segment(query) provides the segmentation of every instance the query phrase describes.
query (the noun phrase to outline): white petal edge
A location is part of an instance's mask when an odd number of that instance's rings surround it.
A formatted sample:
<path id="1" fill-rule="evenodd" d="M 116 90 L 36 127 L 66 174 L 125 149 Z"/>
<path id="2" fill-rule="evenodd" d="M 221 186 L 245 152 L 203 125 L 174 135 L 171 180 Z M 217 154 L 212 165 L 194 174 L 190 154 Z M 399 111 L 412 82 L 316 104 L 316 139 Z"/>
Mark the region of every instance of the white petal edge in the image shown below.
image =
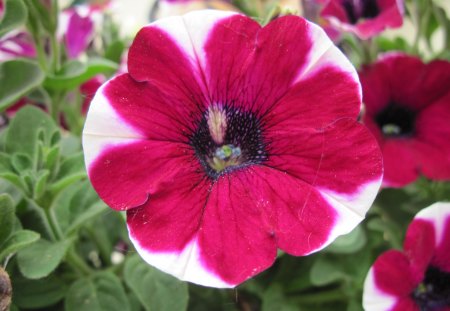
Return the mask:
<path id="1" fill-rule="evenodd" d="M 161 19 L 146 26 L 150 28 L 154 27 L 168 34 L 181 50 L 188 55 L 193 68 L 197 68 L 203 71 L 206 66 L 206 56 L 203 48 L 207 41 L 211 30 L 213 29 L 215 24 L 224 19 L 239 13 L 214 10 L 202 10 L 188 13 L 182 16 L 175 16 Z"/>
<path id="2" fill-rule="evenodd" d="M 367 212 L 371 206 L 378 192 L 378 190 L 381 184 L 382 178 L 379 178 L 360 187 L 360 190 L 356 193 L 352 195 L 345 195 L 336 193 L 323 189 L 319 189 L 322 196 L 337 212 L 338 218 L 327 240 L 318 250 L 322 249 L 330 244 L 338 237 L 349 233 L 364 219 Z"/>
<path id="3" fill-rule="evenodd" d="M 421 210 L 415 217 L 413 221 L 417 219 L 422 219 L 428 221 L 432 223 L 434 227 L 436 235 L 436 246 L 440 244 L 443 240 L 444 236 L 444 226 L 446 221 L 450 216 L 450 202 L 437 202 L 428 207 Z"/>
<path id="4" fill-rule="evenodd" d="M 143 136 L 126 123 L 114 110 L 104 94 L 104 89 L 113 79 L 102 85 L 99 89 L 91 102 L 83 130 L 82 142 L 85 158 L 86 167 L 89 168 L 92 163 L 101 153 L 106 147 L 122 144 L 130 143 L 143 138 Z"/>
<path id="5" fill-rule="evenodd" d="M 392 309 L 392 307 L 396 304 L 398 299 L 394 296 L 389 295 L 382 291 L 378 289 L 375 283 L 374 277 L 373 268 L 371 268 L 368 273 L 364 283 L 363 302 L 363 307 L 365 311 L 387 311 Z"/>
<path id="6" fill-rule="evenodd" d="M 201 264 L 199 248 L 197 238 L 195 238 L 190 242 L 185 247 L 180 253 L 170 252 L 151 252 L 141 246 L 138 240 L 134 238 L 129 229 L 129 237 L 139 254 L 148 264 L 183 281 L 191 282 L 199 285 L 218 288 L 232 288 L 236 286 L 236 284 L 228 284 Z"/>
<path id="7" fill-rule="evenodd" d="M 358 83 L 359 87 L 359 96 L 362 100 L 362 90 L 359 82 L 359 78 L 356 69 L 345 55 L 335 46 L 323 29 L 319 26 L 309 21 L 310 38 L 313 43 L 308 56 L 308 65 L 299 73 L 294 82 L 295 83 L 307 78 L 325 66 L 331 66 L 337 68 L 351 76 L 354 81 Z"/>

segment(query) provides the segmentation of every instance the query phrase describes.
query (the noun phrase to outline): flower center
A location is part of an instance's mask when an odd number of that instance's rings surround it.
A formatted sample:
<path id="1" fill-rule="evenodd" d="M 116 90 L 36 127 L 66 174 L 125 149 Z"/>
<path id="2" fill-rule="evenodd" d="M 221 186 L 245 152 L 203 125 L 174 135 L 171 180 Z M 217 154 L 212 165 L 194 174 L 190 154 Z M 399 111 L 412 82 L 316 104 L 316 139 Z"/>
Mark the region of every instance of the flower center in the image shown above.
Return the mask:
<path id="1" fill-rule="evenodd" d="M 343 5 L 346 12 L 348 18 L 351 24 L 356 24 L 360 18 L 368 18 L 368 19 L 376 17 L 380 12 L 377 2 L 377 0 L 343 0 L 342 6 Z"/>
<path id="2" fill-rule="evenodd" d="M 420 311 L 434 311 L 443 310 L 444 307 L 450 307 L 450 273 L 441 270 L 435 267 L 429 267 L 426 272 L 424 281 L 415 290 L 412 295 L 413 298 L 420 307 Z"/>
<path id="3" fill-rule="evenodd" d="M 190 143 L 193 148 L 198 159 L 204 168 L 207 175 L 212 179 L 216 179 L 221 175 L 237 169 L 264 162 L 267 158 L 267 154 L 264 143 L 259 119 L 253 113 L 244 111 L 238 108 L 230 107 L 224 105 L 212 104 L 204 113 L 196 129 L 190 138 Z"/>
<path id="4" fill-rule="evenodd" d="M 399 105 L 395 104 L 390 104 L 382 111 L 376 116 L 375 120 L 384 135 L 390 137 L 396 137 L 409 136 L 413 134 L 415 122 L 416 114 L 415 112 L 409 109 Z"/>

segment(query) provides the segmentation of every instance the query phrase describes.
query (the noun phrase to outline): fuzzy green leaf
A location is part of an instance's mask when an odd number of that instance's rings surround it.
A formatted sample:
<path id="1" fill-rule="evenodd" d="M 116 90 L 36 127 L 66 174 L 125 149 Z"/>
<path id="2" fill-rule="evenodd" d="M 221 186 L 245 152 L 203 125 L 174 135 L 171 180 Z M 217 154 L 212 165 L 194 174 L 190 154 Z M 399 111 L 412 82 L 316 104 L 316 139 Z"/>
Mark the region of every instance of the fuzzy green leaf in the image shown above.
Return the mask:
<path id="1" fill-rule="evenodd" d="M 124 274 L 127 285 L 132 289 L 147 311 L 173 311 L 186 310 L 189 296 L 188 291 L 187 284 L 146 264 L 138 255 L 128 258 L 125 264 Z"/>
<path id="2" fill-rule="evenodd" d="M 0 247 L 7 240 L 12 233 L 14 227 L 15 217 L 15 208 L 13 200 L 8 194 L 1 194 L 0 197 Z"/>
<path id="3" fill-rule="evenodd" d="M 18 252 L 18 261 L 19 269 L 24 276 L 31 279 L 39 279 L 47 276 L 58 267 L 72 241 L 62 241 L 54 243 L 41 239 L 41 240 L 27 248 Z"/>
<path id="4" fill-rule="evenodd" d="M 27 230 L 18 230 L 13 233 L 4 243 L 0 252 L 0 261 L 4 259 L 5 257 L 22 249 L 37 241 L 41 235 L 33 231 Z"/>
<path id="5" fill-rule="evenodd" d="M 21 59 L 16 59 L 0 63 L 0 111 L 2 111 L 42 83 L 45 77 L 44 73 L 37 64 L 29 60 Z"/>
<path id="6" fill-rule="evenodd" d="M 27 9 L 25 5 L 22 0 L 4 0 L 5 9 L 3 18 L 0 21 L 0 37 L 24 24 L 27 18 Z"/>
<path id="7" fill-rule="evenodd" d="M 92 311 L 102 311 L 106 310 L 111 311 L 130 311 L 130 306 L 125 291 L 119 279 L 114 274 L 106 272 L 97 274 L 90 278 L 79 279 L 70 287 L 65 300 L 65 311 L 72 311 L 87 310 Z"/>

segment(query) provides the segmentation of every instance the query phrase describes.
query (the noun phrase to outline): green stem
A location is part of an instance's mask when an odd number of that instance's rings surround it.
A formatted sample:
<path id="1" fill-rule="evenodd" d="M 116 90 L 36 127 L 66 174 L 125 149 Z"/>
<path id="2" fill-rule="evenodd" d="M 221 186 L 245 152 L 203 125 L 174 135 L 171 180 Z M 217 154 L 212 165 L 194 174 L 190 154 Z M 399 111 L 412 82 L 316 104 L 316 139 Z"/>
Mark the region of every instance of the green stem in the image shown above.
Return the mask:
<path id="1" fill-rule="evenodd" d="M 111 264 L 111 254 L 106 246 L 99 238 L 95 231 L 90 228 L 91 227 L 87 227 L 85 228 L 91 239 L 96 245 L 99 251 L 101 257 L 105 264 L 105 265 L 110 266 Z"/>
<path id="2" fill-rule="evenodd" d="M 78 255 L 73 247 L 71 247 L 67 253 L 66 256 L 66 260 L 68 264 L 74 268 L 74 270 L 78 271 L 80 274 L 89 275 L 93 273 L 93 271 L 79 255 Z"/>
<path id="3" fill-rule="evenodd" d="M 53 209 L 49 208 L 47 208 L 43 210 L 45 210 L 45 214 L 50 225 L 57 240 L 59 240 L 63 239 L 64 235 L 59 224 Z"/>

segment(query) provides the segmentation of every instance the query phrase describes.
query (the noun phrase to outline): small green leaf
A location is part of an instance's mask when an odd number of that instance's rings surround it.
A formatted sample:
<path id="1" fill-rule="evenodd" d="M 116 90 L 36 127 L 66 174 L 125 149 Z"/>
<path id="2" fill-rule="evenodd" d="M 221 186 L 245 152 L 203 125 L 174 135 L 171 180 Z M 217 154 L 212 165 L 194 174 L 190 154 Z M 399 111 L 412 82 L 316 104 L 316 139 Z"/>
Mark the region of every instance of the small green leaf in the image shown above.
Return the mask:
<path id="1" fill-rule="evenodd" d="M 367 238 L 365 233 L 361 226 L 358 226 L 351 232 L 345 235 L 339 237 L 328 247 L 325 250 L 329 252 L 336 253 L 347 254 L 356 252 L 362 248 L 367 243 Z"/>
<path id="2" fill-rule="evenodd" d="M 27 248 L 18 252 L 18 263 L 19 269 L 24 276 L 31 279 L 39 279 L 48 276 L 52 271 L 56 269 L 65 255 L 68 248 L 71 244 L 71 241 L 62 241 L 54 243 L 41 239 L 41 240 Z"/>
<path id="3" fill-rule="evenodd" d="M 26 230 L 18 230 L 13 233 L 4 243 L 0 252 L 0 260 L 11 254 L 16 252 L 21 249 L 35 242 L 39 239 L 40 235 L 34 231 Z"/>
<path id="4" fill-rule="evenodd" d="M 262 304 L 262 311 L 271 311 L 275 310 L 284 311 L 294 311 L 298 310 L 298 307 L 288 302 L 283 292 L 280 284 L 274 283 L 276 284 L 272 285 L 264 292 Z"/>
<path id="5" fill-rule="evenodd" d="M 7 194 L 1 194 L 0 197 L 0 248 L 3 243 L 7 240 L 12 233 L 14 227 L 15 217 L 15 208 L 13 199 Z"/>
<path id="6" fill-rule="evenodd" d="M 44 308 L 53 305 L 64 298 L 68 288 L 65 281 L 53 275 L 46 278 L 37 280 L 31 280 L 21 277 L 16 277 L 12 279 L 14 296 L 13 297 L 13 301 L 18 307 L 26 309 L 31 309 Z"/>
<path id="7" fill-rule="evenodd" d="M 54 132 L 59 130 L 49 115 L 42 111 L 42 110 L 32 106 L 26 106 L 17 113 L 13 119 L 8 129 L 5 146 L 6 152 L 12 154 L 17 153 L 21 153 L 29 155 L 31 159 L 35 159 L 37 148 L 38 137 L 39 133 L 44 133 L 44 136 L 51 137 Z"/>
<path id="8" fill-rule="evenodd" d="M 30 60 L 20 59 L 16 59 L 0 63 L 0 111 L 4 110 L 43 82 L 44 78 L 44 74 L 38 65 Z"/>
<path id="9" fill-rule="evenodd" d="M 327 285 L 343 278 L 346 275 L 338 269 L 335 263 L 331 261 L 326 259 L 326 257 L 318 257 L 311 269 L 310 274 L 311 281 L 313 285 L 320 286 Z"/>
<path id="10" fill-rule="evenodd" d="M 6 0 L 4 3 L 5 9 L 3 18 L 0 21 L 0 37 L 24 24 L 27 18 L 27 9 L 25 5 L 22 0 Z"/>
<path id="11" fill-rule="evenodd" d="M 3 172 L 1 173 L 0 174 L 0 178 L 2 178 L 6 180 L 18 188 L 24 191 L 26 191 L 26 185 L 25 185 L 20 177 L 14 173 L 7 172 Z"/>
<path id="12" fill-rule="evenodd" d="M 65 311 L 72 311 L 87 310 L 92 311 L 130 311 L 130 306 L 125 291 L 119 279 L 114 274 L 107 272 L 102 272 L 90 278 L 79 279 L 70 287 L 65 300 Z"/>
<path id="13" fill-rule="evenodd" d="M 37 200 L 42 197 L 42 196 L 45 192 L 47 184 L 47 181 L 50 174 L 50 171 L 46 170 L 41 170 L 43 171 L 40 171 L 35 183 L 33 194 L 35 200 Z"/>
<path id="14" fill-rule="evenodd" d="M 129 286 L 139 299 L 147 311 L 173 311 L 186 310 L 188 302 L 188 291 L 187 284 L 146 264 L 139 256 L 133 256 L 128 258 L 125 264 L 124 275 L 126 283 Z"/>
<path id="15" fill-rule="evenodd" d="M 58 74 L 54 75 L 48 76 L 44 82 L 44 86 L 56 90 L 69 90 L 74 89 L 84 82 L 88 81 L 91 78 L 98 74 L 104 73 L 105 74 L 112 74 L 118 69 L 118 65 L 110 60 L 98 58 L 100 59 L 91 59 L 86 63 L 74 60 L 66 63 Z"/>
<path id="16" fill-rule="evenodd" d="M 44 162 L 45 167 L 50 171 L 53 171 L 58 165 L 59 158 L 60 154 L 60 147 L 57 145 L 55 145 L 48 151 L 45 157 Z"/>

